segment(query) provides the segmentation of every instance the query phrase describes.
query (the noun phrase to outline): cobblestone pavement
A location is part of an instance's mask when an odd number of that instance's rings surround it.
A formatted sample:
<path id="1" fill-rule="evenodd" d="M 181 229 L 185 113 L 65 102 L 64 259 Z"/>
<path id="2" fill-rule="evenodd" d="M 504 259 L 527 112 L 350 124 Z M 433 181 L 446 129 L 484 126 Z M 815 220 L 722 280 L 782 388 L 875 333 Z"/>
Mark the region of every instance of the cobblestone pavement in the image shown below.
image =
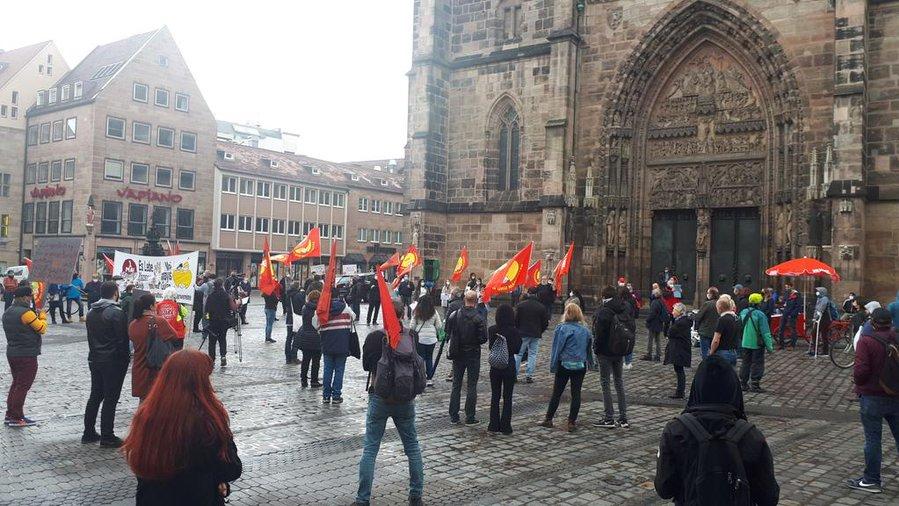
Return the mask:
<path id="1" fill-rule="evenodd" d="M 625 375 L 631 430 L 596 429 L 588 424 L 601 416 L 602 408 L 598 373 L 588 373 L 580 418 L 583 427 L 574 434 L 537 427 L 549 398 L 551 379 L 546 363 L 551 339 L 548 332 L 539 352 L 539 371 L 534 384 L 516 385 L 512 436 L 491 436 L 485 433 L 490 384 L 482 379 L 479 391 L 478 416 L 484 423 L 475 427 L 450 426 L 447 414 L 449 383 L 442 382 L 450 363 L 441 359 L 435 388 L 417 400 L 417 426 L 425 460 L 425 499 L 428 504 L 661 504 L 652 488 L 658 439 L 663 425 L 679 412 L 680 404 L 666 399 L 673 389 L 674 373 L 670 367 L 638 360 Z M 365 375 L 358 360 L 348 360 L 344 405 L 327 407 L 320 403 L 320 391 L 299 388 L 299 366 L 283 365 L 283 321 L 276 323 L 276 345 L 262 342 L 262 306 L 252 305 L 243 338 L 244 360 L 240 364 L 233 352 L 233 333 L 229 333 L 229 366 L 214 371 L 213 382 L 230 413 L 235 437 L 244 465 L 244 474 L 233 486 L 232 504 L 350 504 L 354 498 L 366 408 Z M 861 474 L 863 437 L 851 388 L 850 371 L 836 369 L 826 357 L 814 360 L 797 351 L 769 354 L 764 394 L 747 394 L 746 403 L 750 418 L 769 437 L 782 490 L 782 504 L 896 504 L 899 499 L 899 465 L 894 447 L 885 444 L 884 472 L 885 494 L 874 496 L 844 488 L 843 480 Z M 26 402 L 26 413 L 42 422 L 39 427 L 0 431 L 0 504 L 95 505 L 133 503 L 135 481 L 117 452 L 80 443 L 83 409 L 90 389 L 83 324 L 51 327 L 44 341 L 37 380 Z M 408 476 L 405 458 L 395 430 L 389 427 L 377 461 L 374 504 L 398 504 L 405 501 Z M 116 432 L 124 437 L 138 401 L 130 397 L 130 376 L 117 412 Z M 0 360 L 0 391 L 5 395 L 10 379 L 7 362 Z M 564 399 L 557 420 L 564 419 L 568 398 Z M 639 337 L 638 354 L 645 349 L 645 338 Z M 698 362 L 698 349 L 694 349 L 694 364 Z"/>

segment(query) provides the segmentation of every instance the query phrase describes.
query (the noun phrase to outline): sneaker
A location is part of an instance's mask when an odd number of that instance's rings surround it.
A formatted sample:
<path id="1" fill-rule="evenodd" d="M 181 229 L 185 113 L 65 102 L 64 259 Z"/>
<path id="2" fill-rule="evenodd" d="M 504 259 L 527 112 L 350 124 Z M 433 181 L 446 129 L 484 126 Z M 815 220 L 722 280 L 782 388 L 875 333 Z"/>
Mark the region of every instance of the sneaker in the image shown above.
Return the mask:
<path id="1" fill-rule="evenodd" d="M 671 395 L 668 397 L 671 399 L 684 399 L 684 394 L 682 393 L 675 393 Z"/>
<path id="2" fill-rule="evenodd" d="M 577 425 L 575 421 L 570 421 L 570 419 L 567 423 L 567 427 L 566 428 L 567 432 L 575 432 L 577 429 Z"/>
<path id="3" fill-rule="evenodd" d="M 741 385 L 740 385 L 743 392 L 749 391 L 750 387 L 749 388 L 749 384 L 745 383 L 741 383 Z"/>
<path id="4" fill-rule="evenodd" d="M 623 370 L 628 370 L 632 369 L 633 365 L 633 364 L 628 363 L 623 365 Z"/>
<path id="5" fill-rule="evenodd" d="M 227 361 L 225 357 L 221 357 L 220 362 L 221 367 L 225 367 L 227 365 Z"/>
<path id="6" fill-rule="evenodd" d="M 532 377 L 531 376 L 527 376 L 525 380 L 525 383 L 530 384 L 534 383 L 534 381 Z"/>
<path id="7" fill-rule="evenodd" d="M 427 380 L 426 385 L 426 387 L 434 388 L 434 384 L 432 380 Z"/>
<path id="8" fill-rule="evenodd" d="M 305 379 L 301 379 L 301 388 L 308 388 L 309 384 L 308 385 L 308 380 L 304 378 Z"/>
<path id="9" fill-rule="evenodd" d="M 538 426 L 548 428 L 553 428 L 554 424 L 553 425 L 553 420 L 549 418 L 545 418 L 543 421 L 538 424 Z"/>
<path id="10" fill-rule="evenodd" d="M 651 355 L 647 354 L 640 357 L 639 360 L 644 361 L 651 361 L 653 360 Z"/>
<path id="11" fill-rule="evenodd" d="M 465 425 L 476 425 L 480 423 L 480 421 L 474 418 L 470 418 L 465 421 Z"/>
<path id="12" fill-rule="evenodd" d="M 81 442 L 83 444 L 90 444 L 98 442 L 101 438 L 99 434 L 95 432 L 91 433 L 85 433 L 82 435 Z"/>
<path id="13" fill-rule="evenodd" d="M 764 393 L 767 391 L 759 385 L 751 385 L 749 389 L 750 392 L 760 393 Z"/>
<path id="14" fill-rule="evenodd" d="M 450 419 L 450 423 L 454 425 L 460 425 L 461 423 L 461 422 L 460 418 L 455 418 L 451 417 Z"/>
<path id="15" fill-rule="evenodd" d="M 626 429 L 631 427 L 626 419 L 619 419 L 619 421 L 617 423 L 618 427 Z"/>
<path id="16" fill-rule="evenodd" d="M 120 447 L 124 443 L 122 439 L 116 436 L 112 436 L 107 438 L 102 438 L 101 436 L 100 443 L 100 447 L 116 448 Z"/>
<path id="17" fill-rule="evenodd" d="M 848 487 L 854 489 L 861 490 L 872 493 L 882 493 L 882 489 L 881 485 L 873 482 L 867 482 L 863 477 L 858 479 L 849 479 L 846 483 Z"/>
<path id="18" fill-rule="evenodd" d="M 610 419 L 605 419 L 599 422 L 594 422 L 592 425 L 596 427 L 613 429 L 617 427 L 617 426 L 614 420 Z"/>
<path id="19" fill-rule="evenodd" d="M 274 343 L 277 341 L 275 340 L 270 338 L 266 338 L 265 341 L 267 343 Z"/>
<path id="20" fill-rule="evenodd" d="M 310 387 L 313 388 L 322 388 L 323 385 L 318 381 L 313 381 L 310 383 Z"/>
<path id="21" fill-rule="evenodd" d="M 22 419 L 13 419 L 5 422 L 5 426 L 13 428 L 20 428 L 33 426 L 37 424 L 36 421 L 25 418 Z"/>
<path id="22" fill-rule="evenodd" d="M 343 401 L 342 397 L 334 397 L 331 401 L 332 404 L 341 404 Z"/>
<path id="23" fill-rule="evenodd" d="M 409 497 L 409 505 L 412 506 L 423 506 L 423 502 L 421 497 Z"/>
<path id="24" fill-rule="evenodd" d="M 331 400 L 331 399 L 327 397 L 323 397 L 322 402 L 324 404 L 330 404 Z"/>

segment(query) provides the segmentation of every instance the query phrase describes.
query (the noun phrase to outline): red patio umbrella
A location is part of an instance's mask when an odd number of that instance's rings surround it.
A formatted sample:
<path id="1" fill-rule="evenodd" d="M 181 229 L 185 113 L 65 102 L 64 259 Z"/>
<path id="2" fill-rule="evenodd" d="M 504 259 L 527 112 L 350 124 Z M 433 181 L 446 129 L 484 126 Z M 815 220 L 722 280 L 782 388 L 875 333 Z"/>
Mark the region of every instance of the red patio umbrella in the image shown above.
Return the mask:
<path id="1" fill-rule="evenodd" d="M 816 259 L 804 257 L 786 261 L 770 268 L 765 271 L 768 276 L 784 276 L 788 277 L 811 276 L 821 277 L 828 276 L 834 281 L 840 281 L 840 277 L 834 268 Z"/>

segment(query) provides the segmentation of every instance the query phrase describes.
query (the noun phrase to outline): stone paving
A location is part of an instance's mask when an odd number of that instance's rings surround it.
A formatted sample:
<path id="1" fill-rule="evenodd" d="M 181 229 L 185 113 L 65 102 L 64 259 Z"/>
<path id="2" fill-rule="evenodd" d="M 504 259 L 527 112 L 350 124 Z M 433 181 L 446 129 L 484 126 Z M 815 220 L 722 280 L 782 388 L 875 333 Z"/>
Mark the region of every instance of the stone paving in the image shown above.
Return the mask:
<path id="1" fill-rule="evenodd" d="M 659 434 L 664 424 L 680 411 L 681 404 L 667 399 L 675 382 L 672 368 L 637 360 L 625 378 L 629 399 L 630 430 L 597 429 L 588 424 L 601 416 L 602 406 L 598 373 L 588 373 L 585 381 L 580 430 L 574 434 L 537 427 L 549 398 L 551 377 L 546 364 L 551 339 L 549 332 L 541 346 L 535 385 L 516 385 L 512 437 L 486 434 L 490 385 L 482 378 L 479 391 L 479 427 L 451 426 L 446 413 L 450 384 L 442 381 L 450 362 L 441 359 L 435 388 L 417 400 L 417 427 L 425 461 L 425 498 L 427 504 L 661 504 L 652 487 Z M 233 353 L 233 333 L 229 333 L 229 366 L 215 371 L 212 379 L 229 413 L 244 468 L 243 476 L 233 484 L 232 504 L 350 504 L 354 498 L 366 409 L 365 374 L 358 360 L 348 359 L 344 405 L 322 406 L 319 391 L 299 388 L 299 366 L 283 365 L 283 321 L 276 323 L 276 344 L 263 344 L 261 306 L 254 304 L 249 310 L 250 325 L 243 330 L 243 363 Z M 885 444 L 884 477 L 885 493 L 877 496 L 844 488 L 845 478 L 861 474 L 863 437 L 851 388 L 851 371 L 836 369 L 827 358 L 808 359 L 799 351 L 770 354 L 764 384 L 769 393 L 746 395 L 747 412 L 770 440 L 782 489 L 782 504 L 896 504 L 899 499 L 899 463 L 894 447 Z M 26 414 L 42 421 L 38 427 L 0 431 L 0 504 L 57 505 L 132 504 L 136 483 L 118 452 L 80 443 L 83 408 L 90 390 L 83 323 L 52 327 L 45 338 L 37 380 L 26 402 Z M 395 431 L 389 424 L 377 463 L 373 504 L 399 504 L 405 502 L 408 477 L 405 457 Z M 138 400 L 130 397 L 130 376 L 117 411 L 116 432 L 124 437 Z M 0 391 L 5 395 L 10 379 L 6 360 L 0 361 Z M 567 397 L 558 411 L 563 421 L 567 408 Z M 639 351 L 645 350 L 645 338 L 639 337 Z"/>

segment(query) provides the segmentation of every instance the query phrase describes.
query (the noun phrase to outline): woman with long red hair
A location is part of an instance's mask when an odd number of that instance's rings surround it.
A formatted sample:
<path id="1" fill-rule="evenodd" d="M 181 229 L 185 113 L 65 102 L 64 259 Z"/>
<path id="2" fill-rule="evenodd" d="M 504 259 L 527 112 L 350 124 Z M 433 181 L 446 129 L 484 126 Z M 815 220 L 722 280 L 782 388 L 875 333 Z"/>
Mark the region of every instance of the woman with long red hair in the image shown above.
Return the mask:
<path id="1" fill-rule="evenodd" d="M 236 480 L 241 474 L 242 467 L 229 425 L 229 419 L 226 409 L 214 393 L 210 378 L 213 368 L 212 360 L 204 353 L 186 349 L 172 354 L 164 363 L 149 393 L 135 413 L 129 434 L 122 447 L 125 458 L 138 480 L 136 505 L 192 506 L 197 505 L 222 505 L 230 490 L 229 482 Z"/>

